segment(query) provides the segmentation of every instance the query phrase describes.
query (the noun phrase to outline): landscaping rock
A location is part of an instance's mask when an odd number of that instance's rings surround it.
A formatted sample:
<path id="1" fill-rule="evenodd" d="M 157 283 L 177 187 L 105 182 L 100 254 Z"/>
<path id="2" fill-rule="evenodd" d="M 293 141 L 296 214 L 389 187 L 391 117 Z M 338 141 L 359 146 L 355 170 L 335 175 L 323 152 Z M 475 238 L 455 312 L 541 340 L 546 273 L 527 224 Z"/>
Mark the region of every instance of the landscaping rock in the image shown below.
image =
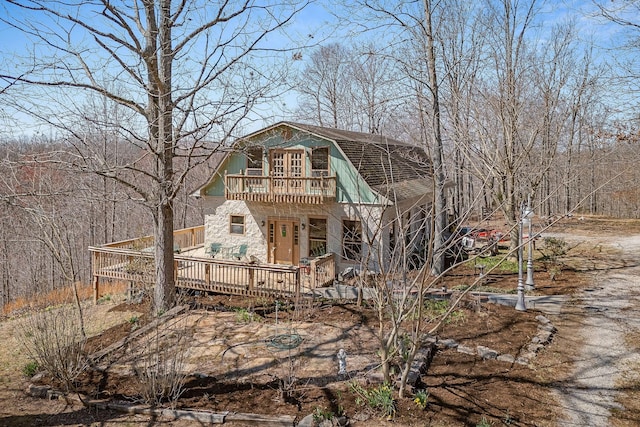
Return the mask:
<path id="1" fill-rule="evenodd" d="M 36 374 L 31 378 L 31 382 L 36 383 L 41 382 L 44 377 L 44 372 L 40 372 Z"/>
<path id="2" fill-rule="evenodd" d="M 553 334 L 549 331 L 540 331 L 536 337 L 534 337 L 534 339 L 538 339 L 538 342 L 544 344 L 549 344 L 551 341 Z"/>
<path id="3" fill-rule="evenodd" d="M 429 335 L 424 335 L 422 338 L 422 342 L 425 344 L 430 345 L 428 344 L 434 345 L 438 343 L 438 339 L 437 336 Z"/>
<path id="4" fill-rule="evenodd" d="M 40 386 L 32 384 L 30 384 L 25 392 L 29 395 L 33 397 L 40 398 L 44 398 L 48 397 L 48 394 L 52 387 L 48 386 Z"/>
<path id="5" fill-rule="evenodd" d="M 477 346 L 477 354 L 483 359 L 487 360 L 491 360 L 496 359 L 499 353 L 497 351 L 487 347 L 483 346 Z"/>
<path id="6" fill-rule="evenodd" d="M 513 355 L 509 354 L 502 354 L 495 358 L 499 361 L 513 364 L 515 362 L 515 358 Z"/>
<path id="7" fill-rule="evenodd" d="M 420 378 L 421 373 L 425 372 L 431 359 L 432 346 L 422 348 L 417 352 L 410 369 L 407 379 L 407 386 L 415 386 Z"/>
<path id="8" fill-rule="evenodd" d="M 538 343 L 532 343 L 527 346 L 527 350 L 532 353 L 535 354 L 541 349 L 544 347 L 542 344 Z"/>
<path id="9" fill-rule="evenodd" d="M 457 351 L 461 353 L 466 354 L 474 355 L 476 354 L 476 350 L 470 347 L 460 345 L 457 346 Z"/>
<path id="10" fill-rule="evenodd" d="M 551 323 L 549 319 L 542 315 L 539 315 L 534 318 L 539 322 L 545 324 L 549 324 Z"/>
<path id="11" fill-rule="evenodd" d="M 299 427 L 315 427 L 315 424 L 313 414 L 310 414 L 306 416 L 296 425 Z"/>
<path id="12" fill-rule="evenodd" d="M 547 331 L 553 333 L 557 332 L 557 329 L 551 324 L 545 324 L 539 326 L 539 330 L 542 330 Z"/>
<path id="13" fill-rule="evenodd" d="M 438 344 L 438 347 L 445 348 L 456 348 L 460 345 L 453 339 L 445 339 L 443 340 L 439 340 L 437 344 Z"/>

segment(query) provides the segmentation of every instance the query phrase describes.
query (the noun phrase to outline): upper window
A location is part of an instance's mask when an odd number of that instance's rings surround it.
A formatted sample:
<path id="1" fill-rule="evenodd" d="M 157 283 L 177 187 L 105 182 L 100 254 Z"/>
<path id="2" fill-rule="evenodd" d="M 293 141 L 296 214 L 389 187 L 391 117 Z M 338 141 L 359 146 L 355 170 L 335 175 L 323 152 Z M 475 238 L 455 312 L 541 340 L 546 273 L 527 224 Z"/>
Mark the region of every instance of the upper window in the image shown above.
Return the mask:
<path id="1" fill-rule="evenodd" d="M 259 176 L 263 175 L 263 149 L 260 147 L 252 147 L 247 150 L 247 175 Z"/>
<path id="2" fill-rule="evenodd" d="M 343 237 L 342 241 L 343 247 L 343 255 L 345 259 L 353 260 L 357 261 L 361 259 L 362 251 L 362 230 L 360 221 L 348 220 L 343 220 Z"/>
<path id="3" fill-rule="evenodd" d="M 329 147 L 320 147 L 312 149 L 311 157 L 312 175 L 315 176 L 328 176 L 329 172 Z"/>
<path id="4" fill-rule="evenodd" d="M 245 232 L 245 217 L 240 215 L 231 215 L 230 218 L 230 234 L 244 234 Z"/>

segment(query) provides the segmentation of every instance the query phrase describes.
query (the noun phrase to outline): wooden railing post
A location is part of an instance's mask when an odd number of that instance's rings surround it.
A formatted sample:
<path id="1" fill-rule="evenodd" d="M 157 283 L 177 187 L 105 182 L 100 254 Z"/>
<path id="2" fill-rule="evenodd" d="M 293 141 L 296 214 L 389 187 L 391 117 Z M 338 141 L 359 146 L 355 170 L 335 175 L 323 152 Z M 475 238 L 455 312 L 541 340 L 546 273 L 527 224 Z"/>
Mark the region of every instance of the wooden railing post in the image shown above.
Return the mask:
<path id="1" fill-rule="evenodd" d="M 250 267 L 248 272 L 249 274 L 249 280 L 248 289 L 251 291 L 253 291 L 254 287 L 255 275 L 255 269 Z"/>
<path id="2" fill-rule="evenodd" d="M 98 300 L 99 296 L 99 276 L 95 274 L 94 273 L 93 280 L 93 299 L 94 305 L 97 305 Z"/>

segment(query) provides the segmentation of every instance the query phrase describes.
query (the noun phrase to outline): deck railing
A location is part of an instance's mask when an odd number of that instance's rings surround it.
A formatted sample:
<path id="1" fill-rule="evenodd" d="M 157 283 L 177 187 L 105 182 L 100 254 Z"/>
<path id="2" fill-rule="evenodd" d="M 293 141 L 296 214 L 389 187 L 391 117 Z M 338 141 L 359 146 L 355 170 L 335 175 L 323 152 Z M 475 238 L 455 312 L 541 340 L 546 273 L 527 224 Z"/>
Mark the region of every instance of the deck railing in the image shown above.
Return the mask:
<path id="1" fill-rule="evenodd" d="M 332 284 L 336 276 L 335 265 L 335 256 L 332 252 L 315 258 L 310 259 L 308 267 L 301 267 L 301 281 L 303 286 L 312 289 Z"/>
<path id="2" fill-rule="evenodd" d="M 310 260 L 309 268 L 271 264 L 261 264 L 190 256 L 185 250 L 202 248 L 203 227 L 193 227 L 188 229 L 176 230 L 174 238 L 181 253 L 174 253 L 175 282 L 177 287 L 235 295 L 297 298 L 304 290 L 324 286 L 331 283 L 335 275 L 335 262 L 333 253 Z M 155 268 L 154 255 L 152 250 L 153 238 L 146 236 L 139 239 L 133 239 L 90 248 L 95 301 L 99 295 L 99 284 L 101 279 L 121 281 L 136 287 L 151 287 L 155 280 Z"/>
<path id="3" fill-rule="evenodd" d="M 204 243 L 204 225 L 197 226 L 174 231 L 174 248 L 176 252 L 201 245 Z M 132 249 L 137 251 L 153 247 L 154 241 L 154 236 L 145 236 L 137 238 L 125 240 L 106 244 L 99 247 L 106 248 Z"/>
<path id="4" fill-rule="evenodd" d="M 174 260 L 176 287 L 236 295 L 255 296 L 296 297 L 300 295 L 299 267 L 274 265 L 261 265 L 241 262 L 198 258 L 175 253 Z M 129 283 L 131 287 L 145 288 L 154 284 L 155 273 L 153 253 L 106 247 L 89 247 L 92 257 L 92 272 L 94 279 L 94 299 L 99 298 L 99 279 L 108 279 Z"/>
<path id="5" fill-rule="evenodd" d="M 289 203 L 321 204 L 336 197 L 336 176 L 306 177 L 284 177 L 241 175 L 225 175 L 225 197 L 229 200 L 240 200 L 262 202 Z"/>

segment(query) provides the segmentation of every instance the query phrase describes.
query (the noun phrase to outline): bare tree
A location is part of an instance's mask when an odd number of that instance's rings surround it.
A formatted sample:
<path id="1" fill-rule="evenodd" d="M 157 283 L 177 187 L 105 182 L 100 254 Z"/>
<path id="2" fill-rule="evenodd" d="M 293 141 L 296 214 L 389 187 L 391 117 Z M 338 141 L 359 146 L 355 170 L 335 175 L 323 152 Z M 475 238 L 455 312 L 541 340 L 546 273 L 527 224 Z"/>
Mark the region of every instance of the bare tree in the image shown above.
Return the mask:
<path id="1" fill-rule="evenodd" d="M 271 96 L 283 80 L 282 68 L 262 57 L 294 46 L 278 49 L 274 36 L 308 3 L 235 1 L 212 5 L 208 2 L 159 0 L 141 0 L 128 5 L 117 5 L 109 1 L 71 1 L 8 0 L 5 7 L 18 9 L 20 13 L 5 14 L 4 22 L 20 30 L 39 43 L 39 50 L 30 58 L 35 60 L 35 68 L 24 75 L 19 74 L 29 63 L 26 57 L 23 63 L 6 64 L 0 78 L 18 82 L 13 89 L 19 88 L 24 95 L 14 106 L 63 131 L 71 144 L 78 148 L 76 157 L 72 161 L 77 167 L 117 181 L 137 195 L 137 200 L 148 208 L 154 223 L 156 274 L 154 302 L 156 312 L 164 311 L 173 304 L 175 291 L 173 253 L 174 201 L 187 176 L 194 166 L 206 162 L 217 148 L 226 143 L 257 104 Z M 85 133 L 82 122 L 87 119 L 113 129 L 137 157 L 135 161 L 123 163 L 111 162 L 94 152 L 87 156 L 87 141 L 93 137 Z M 87 94 L 97 95 L 128 110 L 125 117 L 86 117 L 82 108 Z"/>
<path id="2" fill-rule="evenodd" d="M 398 112 L 401 97 L 401 80 L 393 58 L 389 54 L 378 48 L 372 43 L 366 43 L 356 49 L 352 69 L 353 87 L 352 100 L 354 107 L 354 130 L 376 134 L 393 134 L 393 123 L 399 119 Z"/>
<path id="3" fill-rule="evenodd" d="M 445 127 L 449 126 L 451 130 L 447 136 L 450 142 L 445 148 L 447 152 L 446 158 L 450 158 L 451 175 L 454 182 L 453 205 L 455 215 L 464 217 L 466 212 L 474 206 L 472 168 L 466 164 L 473 158 L 472 128 L 472 108 L 476 95 L 476 86 L 482 58 L 483 34 L 479 27 L 478 11 L 471 2 L 460 1 L 449 1 L 445 12 L 440 15 L 440 28 L 437 34 L 438 49 L 442 63 L 443 82 L 441 88 Z M 480 182 L 484 182 L 484 177 L 477 177 Z"/>
<path id="4" fill-rule="evenodd" d="M 443 249 L 445 245 L 447 224 L 446 196 L 445 192 L 446 178 L 444 167 L 438 69 L 435 44 L 434 5 L 429 1 L 423 1 L 419 6 L 413 2 L 392 3 L 382 0 L 357 2 L 357 7 L 363 19 L 377 24 L 371 25 L 378 30 L 383 27 L 390 38 L 392 34 L 398 39 L 407 41 L 404 46 L 395 46 L 397 51 L 393 58 L 402 74 L 402 79 L 410 90 L 398 97 L 410 106 L 404 109 L 405 113 L 415 119 L 405 123 L 410 127 L 417 127 L 420 131 L 412 132 L 416 144 L 430 154 L 432 161 L 434 185 L 434 240 L 433 260 L 430 261 L 433 272 L 437 275 L 444 270 L 444 254 Z"/>
<path id="5" fill-rule="evenodd" d="M 334 43 L 320 47 L 310 55 L 310 64 L 306 65 L 297 80 L 296 88 L 302 95 L 300 106 L 302 118 L 309 120 L 322 126 L 347 129 L 349 128 L 348 122 L 350 114 L 350 91 L 349 87 L 353 52 L 342 44 Z"/>
<path id="6" fill-rule="evenodd" d="M 388 134 L 398 118 L 398 110 L 402 98 L 400 81 L 394 60 L 389 54 L 372 43 L 350 46 L 335 43 L 319 47 L 311 55 L 309 61 L 301 71 L 294 89 L 301 94 L 298 114 L 302 120 L 309 121 L 316 124 L 350 130 L 375 134 Z"/>
<path id="7" fill-rule="evenodd" d="M 424 34 L 426 38 L 426 61 L 428 73 L 428 84 L 431 101 L 431 112 L 432 122 L 429 128 L 432 133 L 430 140 L 431 144 L 431 156 L 433 165 L 434 177 L 434 256 L 432 264 L 432 270 L 435 275 L 441 274 L 445 268 L 444 248 L 446 244 L 445 239 L 445 231 L 447 227 L 447 202 L 445 192 L 445 179 L 441 122 L 439 84 L 436 61 L 435 38 L 433 23 L 433 3 L 429 0 L 423 0 L 425 20 Z"/>

